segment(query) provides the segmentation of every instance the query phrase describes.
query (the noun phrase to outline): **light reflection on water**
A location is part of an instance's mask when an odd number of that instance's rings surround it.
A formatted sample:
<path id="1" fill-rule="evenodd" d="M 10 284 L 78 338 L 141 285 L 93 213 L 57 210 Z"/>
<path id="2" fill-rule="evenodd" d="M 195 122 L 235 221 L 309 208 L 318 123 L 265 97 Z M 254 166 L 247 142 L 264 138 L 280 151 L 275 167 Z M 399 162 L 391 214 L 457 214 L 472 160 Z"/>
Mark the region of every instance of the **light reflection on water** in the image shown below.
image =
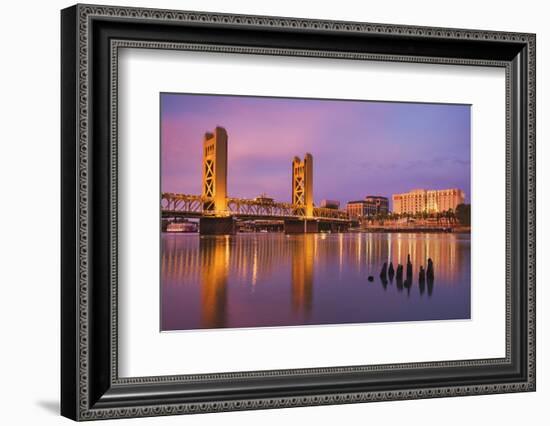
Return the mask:
<path id="1" fill-rule="evenodd" d="M 470 234 L 386 234 L 362 233 L 286 235 L 281 233 L 251 233 L 232 236 L 200 236 L 196 234 L 162 234 L 161 246 L 161 330 L 175 330 L 221 328 L 405 321 L 419 320 L 470 319 Z M 408 253 L 413 265 L 412 286 L 408 287 L 395 280 L 383 282 L 379 276 L 383 262 L 406 265 Z M 418 273 L 420 265 L 426 266 L 428 257 L 434 261 L 435 278 L 432 284 L 419 282 Z M 371 283 L 367 279 L 369 274 L 375 278 Z"/>

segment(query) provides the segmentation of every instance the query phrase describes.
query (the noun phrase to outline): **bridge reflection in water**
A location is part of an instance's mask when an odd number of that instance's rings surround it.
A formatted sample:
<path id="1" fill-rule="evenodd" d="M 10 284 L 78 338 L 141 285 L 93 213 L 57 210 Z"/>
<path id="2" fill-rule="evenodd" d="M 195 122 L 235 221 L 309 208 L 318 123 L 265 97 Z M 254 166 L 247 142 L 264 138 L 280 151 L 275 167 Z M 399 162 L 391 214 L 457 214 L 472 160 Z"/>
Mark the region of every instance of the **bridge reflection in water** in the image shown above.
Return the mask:
<path id="1" fill-rule="evenodd" d="M 455 319 L 466 319 L 470 317 L 470 236 L 459 234 L 310 234 L 286 235 L 279 233 L 252 233 L 233 236 L 200 236 L 196 234 L 163 234 L 161 250 L 162 330 L 172 330 L 352 323 Z M 378 277 L 382 264 L 388 262 L 405 264 L 409 253 L 414 270 L 412 287 L 404 290 L 395 280 L 385 283 Z M 427 258 L 432 258 L 435 266 L 435 279 L 433 285 L 426 288 L 418 280 L 418 270 L 421 264 L 425 267 Z M 374 282 L 367 281 L 369 275 L 374 275 Z"/>

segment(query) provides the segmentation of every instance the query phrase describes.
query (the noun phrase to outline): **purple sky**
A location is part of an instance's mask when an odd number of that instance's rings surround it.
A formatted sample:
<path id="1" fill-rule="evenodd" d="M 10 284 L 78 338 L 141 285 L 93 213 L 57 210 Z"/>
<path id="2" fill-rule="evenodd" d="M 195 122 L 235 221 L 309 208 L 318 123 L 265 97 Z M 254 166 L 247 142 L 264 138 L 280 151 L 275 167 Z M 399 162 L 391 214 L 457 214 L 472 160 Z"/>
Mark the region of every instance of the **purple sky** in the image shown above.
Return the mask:
<path id="1" fill-rule="evenodd" d="M 415 188 L 438 189 L 457 187 L 465 191 L 468 203 L 470 198 L 470 105 L 456 105 L 326 100 L 171 94 L 162 93 L 161 98 L 161 191 L 191 194 L 201 194 L 202 135 L 218 126 L 225 127 L 228 133 L 228 192 L 231 197 L 253 198 L 263 192 L 279 201 L 291 202 L 291 162 L 294 156 L 302 158 L 307 151 L 313 155 L 314 171 L 314 200 L 318 206 L 322 199 L 339 200 L 343 208 L 348 200 L 362 199 L 367 195 L 381 195 L 391 198 L 391 194 L 408 191 Z"/>

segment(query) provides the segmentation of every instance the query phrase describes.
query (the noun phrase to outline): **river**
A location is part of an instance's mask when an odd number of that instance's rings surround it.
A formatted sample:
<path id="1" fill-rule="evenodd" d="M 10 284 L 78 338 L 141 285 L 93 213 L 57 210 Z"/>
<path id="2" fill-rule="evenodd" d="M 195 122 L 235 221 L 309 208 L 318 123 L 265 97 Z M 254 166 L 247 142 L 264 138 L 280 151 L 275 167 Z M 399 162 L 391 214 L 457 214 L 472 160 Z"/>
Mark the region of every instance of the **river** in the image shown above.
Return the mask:
<path id="1" fill-rule="evenodd" d="M 408 321 L 431 320 L 470 319 L 470 234 L 358 233 L 286 235 L 282 233 L 241 233 L 234 236 L 200 236 L 196 234 L 175 234 L 163 233 L 161 239 L 161 331 L 199 329 Z M 413 279 L 410 287 L 395 279 L 384 281 L 379 277 L 383 262 L 405 264 L 409 253 L 413 267 Z M 434 281 L 419 282 L 418 272 L 420 265 L 426 266 L 428 257 L 434 261 Z"/>

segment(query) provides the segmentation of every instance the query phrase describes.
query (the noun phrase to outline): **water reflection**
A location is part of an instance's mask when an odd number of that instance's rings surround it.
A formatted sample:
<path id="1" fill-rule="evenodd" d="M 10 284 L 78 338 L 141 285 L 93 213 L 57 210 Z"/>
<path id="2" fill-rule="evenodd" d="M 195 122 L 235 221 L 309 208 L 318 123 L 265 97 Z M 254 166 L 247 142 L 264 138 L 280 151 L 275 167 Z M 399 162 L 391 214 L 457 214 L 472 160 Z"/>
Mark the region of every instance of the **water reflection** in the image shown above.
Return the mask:
<path id="1" fill-rule="evenodd" d="M 229 238 L 219 239 L 214 239 L 206 238 L 199 241 L 199 251 L 201 259 L 201 302 L 202 310 L 201 323 L 204 328 L 217 328 L 224 327 L 226 323 L 227 285 L 228 278 L 229 242 Z"/>
<path id="2" fill-rule="evenodd" d="M 470 318 L 470 235 L 452 234 L 316 234 L 286 236 L 277 233 L 262 234 L 239 234 L 235 236 L 208 237 L 186 234 L 163 234 L 161 250 L 161 329 L 168 330 L 207 328 L 274 326 L 290 325 Z M 420 266 L 426 271 L 428 258 L 433 260 L 435 279 L 421 278 Z M 381 273 L 383 263 L 392 266 L 387 275 Z M 366 280 L 370 276 L 375 276 L 373 283 Z M 406 264 L 410 255 L 410 272 Z"/>
<path id="3" fill-rule="evenodd" d="M 311 311 L 313 292 L 313 286 L 314 270 L 313 266 L 317 248 L 316 239 L 310 238 L 304 239 L 293 239 L 289 242 L 291 246 L 292 278 L 291 284 L 292 286 L 292 306 L 295 311 L 303 310 L 307 314 Z"/>

